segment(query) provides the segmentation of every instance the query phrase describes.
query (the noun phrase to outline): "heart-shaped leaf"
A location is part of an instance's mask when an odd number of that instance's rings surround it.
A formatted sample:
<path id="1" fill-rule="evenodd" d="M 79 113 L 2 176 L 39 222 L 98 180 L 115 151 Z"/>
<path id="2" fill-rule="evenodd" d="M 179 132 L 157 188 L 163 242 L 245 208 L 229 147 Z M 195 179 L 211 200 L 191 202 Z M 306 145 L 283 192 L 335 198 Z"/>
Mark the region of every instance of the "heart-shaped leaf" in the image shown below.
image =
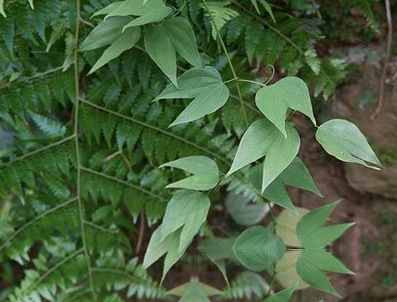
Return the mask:
<path id="1" fill-rule="evenodd" d="M 232 248 L 233 251 L 238 261 L 245 267 L 253 271 L 261 271 L 266 269 L 282 258 L 282 257 L 285 252 L 286 248 L 281 238 L 273 234 L 269 229 L 259 226 L 255 226 L 245 230 L 236 240 Z"/>
<path id="2" fill-rule="evenodd" d="M 272 85 L 266 86 L 258 90 L 255 97 L 256 103 L 257 106 L 260 110 L 281 132 L 284 136 L 288 136 L 285 127 L 285 121 L 288 107 L 301 112 L 310 118 L 315 126 L 316 122 L 313 113 L 308 87 L 299 77 L 286 77 Z"/>
<path id="3" fill-rule="evenodd" d="M 171 84 L 154 100 L 169 99 L 178 99 L 176 98 L 186 99 L 193 98 L 193 100 L 177 118 L 171 123 L 170 127 L 180 124 L 190 122 L 198 119 L 206 115 L 214 112 L 223 106 L 227 101 L 229 97 L 229 91 L 227 87 L 223 82 L 221 77 L 218 71 L 212 67 L 208 66 L 204 68 L 194 68 L 181 75 L 178 79 L 179 88 Z"/>
<path id="4" fill-rule="evenodd" d="M 287 137 L 284 137 L 273 124 L 266 119 L 260 119 L 251 124 L 241 139 L 237 152 L 227 176 L 266 155 L 263 167 L 263 176 L 261 188 L 262 193 L 293 160 L 297 154 L 299 149 L 300 143 L 299 135 L 294 127 L 290 124 L 286 124 Z"/>
<path id="5" fill-rule="evenodd" d="M 88 74 L 91 74 L 103 66 L 110 61 L 116 58 L 122 54 L 125 51 L 135 46 L 139 39 L 141 34 L 140 28 L 130 28 L 125 31 L 120 35 L 118 39 L 113 42 L 104 52 L 102 55 L 94 65 Z"/>
<path id="6" fill-rule="evenodd" d="M 320 196 L 322 196 L 315 184 L 308 170 L 302 161 L 296 156 L 289 166 L 268 186 L 262 195 L 268 200 L 294 212 L 295 212 L 295 209 L 291 199 L 284 185 L 288 185 L 309 191 Z M 249 180 L 256 190 L 260 192 L 263 175 L 262 171 L 263 169 L 263 165 L 258 165 L 250 169 Z"/>
<path id="7" fill-rule="evenodd" d="M 144 258 L 143 265 L 146 269 L 149 267 L 161 257 L 166 253 L 164 263 L 162 278 L 163 281 L 170 268 L 181 258 L 185 251 L 187 247 L 183 250 L 178 250 L 179 242 L 182 229 L 175 231 L 165 238 L 161 240 L 161 226 L 155 230 L 150 240 Z"/>
<path id="8" fill-rule="evenodd" d="M 365 138 L 356 125 L 346 120 L 340 119 L 334 119 L 329 121 L 328 121 L 318 127 L 315 135 L 316 139 L 322 146 L 326 152 L 342 161 L 356 163 L 360 164 L 373 169 L 379 169 L 382 165 Z M 373 165 L 368 165 L 367 163 L 371 163 Z"/>
<path id="9" fill-rule="evenodd" d="M 189 244 L 207 218 L 208 211 L 210 207 L 210 201 L 206 195 L 202 193 L 193 191 L 183 190 L 175 193 L 175 194 L 167 205 L 166 211 L 163 220 L 160 230 L 161 237 L 161 241 L 180 228 L 182 228 L 179 242 L 177 245 L 178 251 L 184 250 Z"/>
<path id="10" fill-rule="evenodd" d="M 124 25 L 125 25 L 133 19 L 129 17 L 118 17 L 116 18 L 110 18 L 99 23 L 90 33 L 82 43 L 80 47 L 80 51 L 87 51 L 92 50 L 106 46 L 110 45 L 118 39 L 122 33 L 122 29 Z"/>
<path id="11" fill-rule="evenodd" d="M 203 156 L 190 156 L 166 163 L 160 166 L 160 168 L 165 167 L 172 167 L 185 170 L 186 171 L 193 174 L 193 175 L 168 185 L 166 188 L 179 188 L 195 190 L 209 190 L 213 188 L 218 184 L 219 180 L 219 170 L 217 164 L 211 159 L 207 157 Z"/>

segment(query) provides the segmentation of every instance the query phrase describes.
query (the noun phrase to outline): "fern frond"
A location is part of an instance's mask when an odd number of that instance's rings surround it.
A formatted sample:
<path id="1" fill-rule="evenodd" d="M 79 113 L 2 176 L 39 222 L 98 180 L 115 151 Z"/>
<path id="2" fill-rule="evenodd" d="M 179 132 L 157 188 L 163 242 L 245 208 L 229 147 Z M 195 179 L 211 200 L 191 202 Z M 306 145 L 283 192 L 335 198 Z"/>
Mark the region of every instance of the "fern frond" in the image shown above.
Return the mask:
<path id="1" fill-rule="evenodd" d="M 214 1 L 208 1 L 207 4 L 208 9 L 209 13 L 214 24 L 211 24 L 212 28 L 212 36 L 215 41 L 217 38 L 217 29 L 220 31 L 225 25 L 226 23 L 239 15 L 239 13 L 233 9 L 229 7 L 230 1 L 220 1 L 222 2 Z"/>

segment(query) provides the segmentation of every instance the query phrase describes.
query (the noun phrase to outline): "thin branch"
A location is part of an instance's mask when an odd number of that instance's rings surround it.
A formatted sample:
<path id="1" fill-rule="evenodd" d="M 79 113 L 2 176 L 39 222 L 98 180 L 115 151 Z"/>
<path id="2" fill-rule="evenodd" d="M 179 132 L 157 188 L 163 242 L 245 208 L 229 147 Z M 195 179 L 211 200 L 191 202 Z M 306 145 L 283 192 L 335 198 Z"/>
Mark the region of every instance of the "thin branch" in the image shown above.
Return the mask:
<path id="1" fill-rule="evenodd" d="M 221 161 L 226 165 L 230 165 L 231 163 L 223 157 L 207 149 L 188 140 L 178 136 L 161 128 L 152 125 L 135 119 L 131 117 L 127 116 L 93 103 L 80 98 L 80 101 L 90 106 L 120 118 L 134 123 L 153 130 L 173 138 L 193 147 L 214 157 Z"/>
<path id="2" fill-rule="evenodd" d="M 160 196 L 156 194 L 142 188 L 136 185 L 130 183 L 124 180 L 122 180 L 116 177 L 90 169 L 85 167 L 81 166 L 81 170 L 98 176 L 114 181 L 139 191 L 154 198 L 161 200 L 162 202 L 166 202 L 167 200 Z"/>
<path id="3" fill-rule="evenodd" d="M 63 66 L 58 66 L 60 67 L 56 67 L 43 72 L 37 73 L 29 77 L 21 79 L 20 81 L 16 81 L 15 83 L 8 83 L 0 87 L 0 91 L 2 89 L 10 88 L 11 85 L 15 86 L 16 85 L 29 81 L 33 79 L 45 76 L 62 70 L 63 68 Z"/>
<path id="4" fill-rule="evenodd" d="M 9 237 L 8 237 L 0 247 L 0 252 L 16 237 L 26 229 L 38 221 L 51 214 L 63 208 L 76 201 L 77 201 L 77 198 L 74 198 L 70 200 L 56 206 L 42 213 L 22 226 L 17 230 Z"/>
<path id="5" fill-rule="evenodd" d="M 108 229 L 94 223 L 86 220 L 85 219 L 84 224 L 101 231 L 107 233 L 111 234 L 115 235 L 113 234 L 117 234 L 120 232 L 117 229 L 115 230 Z"/>
<path id="6" fill-rule="evenodd" d="M 84 223 L 85 219 L 83 202 L 81 196 L 81 164 L 80 159 L 79 134 L 79 106 L 80 104 L 79 99 L 80 95 L 79 82 L 79 65 L 78 67 L 79 57 L 78 48 L 79 44 L 80 18 L 80 0 L 76 0 L 76 22 L 75 41 L 74 64 L 75 90 L 75 97 L 74 120 L 75 149 L 76 159 L 77 172 L 76 183 L 77 199 L 78 203 L 79 213 L 81 232 L 82 244 L 88 272 L 89 286 L 91 290 L 92 296 L 93 301 L 96 302 L 97 300 L 91 269 L 91 263 L 87 245 L 87 242 Z"/>
<path id="7" fill-rule="evenodd" d="M 45 151 L 52 148 L 62 144 L 75 138 L 75 136 L 74 134 L 54 143 L 47 145 L 46 146 L 33 151 L 25 154 L 19 157 L 15 158 L 15 159 L 0 166 L 0 168 L 11 166 L 13 164 L 17 162 L 22 161 L 27 158 L 37 154 Z"/>
<path id="8" fill-rule="evenodd" d="M 387 73 L 387 69 L 389 64 L 393 37 L 393 29 L 391 11 L 390 5 L 390 1 L 389 0 L 385 0 L 385 7 L 387 20 L 388 32 L 387 39 L 386 54 L 384 63 L 380 80 L 379 85 L 379 94 L 377 107 L 370 117 L 371 121 L 375 120 L 381 111 L 383 106 L 384 100 L 385 84 Z"/>
<path id="9" fill-rule="evenodd" d="M 222 47 L 224 53 L 228 61 L 229 66 L 234 77 L 237 91 L 238 97 L 240 104 L 242 113 L 246 127 L 248 127 L 248 121 L 245 110 L 242 96 L 241 91 L 239 86 L 238 77 L 236 73 L 235 69 L 233 65 L 229 54 L 222 37 L 218 28 L 216 24 L 213 19 L 212 15 L 211 15 L 207 5 L 206 0 L 202 0 L 204 6 L 206 11 L 207 11 L 209 18 L 216 32 Z"/>
<path id="10" fill-rule="evenodd" d="M 141 211 L 140 216 L 140 225 L 138 238 L 135 251 L 135 254 L 139 254 L 139 252 L 140 252 L 143 240 L 145 227 L 145 218 L 144 211 Z"/>

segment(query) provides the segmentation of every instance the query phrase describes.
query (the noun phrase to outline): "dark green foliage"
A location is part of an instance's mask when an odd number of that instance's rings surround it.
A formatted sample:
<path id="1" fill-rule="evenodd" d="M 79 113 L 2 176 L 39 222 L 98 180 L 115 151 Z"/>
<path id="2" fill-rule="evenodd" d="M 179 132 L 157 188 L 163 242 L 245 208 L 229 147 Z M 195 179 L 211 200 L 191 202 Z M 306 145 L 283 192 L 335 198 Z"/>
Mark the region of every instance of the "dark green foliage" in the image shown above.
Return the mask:
<path id="1" fill-rule="evenodd" d="M 321 28 L 314 19 L 318 9 L 300 1 L 285 1 L 279 6 L 277 1 L 208 1 L 209 14 L 199 1 L 167 1 L 169 13 L 180 15 L 179 24 L 192 25 L 199 52 L 187 53 L 174 36 L 170 38 L 177 54 L 177 76 L 200 63 L 213 66 L 220 74 L 219 84 L 230 93 L 227 103 L 215 114 L 213 108 L 191 123 L 168 127 L 187 106 L 191 100 L 152 101 L 170 84 L 163 73 L 162 62 L 152 61 L 154 51 L 145 48 L 144 37 L 155 25 L 143 22 L 136 43 L 91 75 L 87 75 L 105 50 L 92 47 L 81 51 L 82 42 L 102 20 L 102 16 L 91 16 L 114 1 L 106 0 L 62 1 L 57 0 L 35 1 L 33 11 L 30 0 L 5 1 L 4 10 L 8 17 L 0 19 L 0 135 L 5 128 L 10 138 L 0 152 L 0 272 L 18 264 L 23 274 L 10 277 L 4 291 L 9 301 L 124 301 L 128 299 L 167 299 L 166 292 L 139 263 L 142 227 L 155 225 L 163 217 L 173 192 L 165 189 L 167 185 L 186 177 L 185 172 L 169 169 L 157 169 L 164 163 L 188 156 L 206 156 L 215 161 L 223 177 L 232 163 L 240 139 L 249 124 L 263 116 L 253 103 L 257 88 L 255 83 L 240 83 L 242 101 L 233 82 L 223 83 L 235 76 L 229 69 L 227 57 L 222 53 L 218 33 L 210 21 L 211 16 L 231 55 L 231 62 L 240 78 L 264 78 L 263 67 L 274 64 L 278 76 L 282 74 L 297 75 L 315 86 L 315 95 L 327 98 L 346 75 L 345 64 L 338 60 L 317 57 L 315 45 L 321 38 Z M 269 290 L 259 275 L 246 272 L 239 275 L 223 293 L 224 298 L 264 298 Z M 261 194 L 248 180 L 249 169 L 243 169 L 232 177 L 211 186 L 210 197 L 216 196 L 220 185 L 228 185 L 228 189 L 255 201 L 263 201 Z M 115 42 L 105 40 L 98 48 Z M 247 122 L 241 113 L 241 105 L 246 112 Z M 168 34 L 177 34 L 168 28 Z M 183 38 L 191 42 L 192 36 Z"/>

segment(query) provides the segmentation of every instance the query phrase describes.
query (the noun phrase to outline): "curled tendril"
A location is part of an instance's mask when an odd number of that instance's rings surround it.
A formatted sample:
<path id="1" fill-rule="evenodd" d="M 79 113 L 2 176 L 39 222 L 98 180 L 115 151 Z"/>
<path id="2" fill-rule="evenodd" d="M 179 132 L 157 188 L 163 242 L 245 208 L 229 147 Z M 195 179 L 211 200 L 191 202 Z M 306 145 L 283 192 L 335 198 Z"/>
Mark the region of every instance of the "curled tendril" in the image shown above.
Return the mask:
<path id="1" fill-rule="evenodd" d="M 269 79 L 266 81 L 264 85 L 267 85 L 274 77 L 275 73 L 275 69 L 273 65 L 269 64 L 265 66 L 265 71 L 267 72 L 271 71 L 272 73 Z"/>

